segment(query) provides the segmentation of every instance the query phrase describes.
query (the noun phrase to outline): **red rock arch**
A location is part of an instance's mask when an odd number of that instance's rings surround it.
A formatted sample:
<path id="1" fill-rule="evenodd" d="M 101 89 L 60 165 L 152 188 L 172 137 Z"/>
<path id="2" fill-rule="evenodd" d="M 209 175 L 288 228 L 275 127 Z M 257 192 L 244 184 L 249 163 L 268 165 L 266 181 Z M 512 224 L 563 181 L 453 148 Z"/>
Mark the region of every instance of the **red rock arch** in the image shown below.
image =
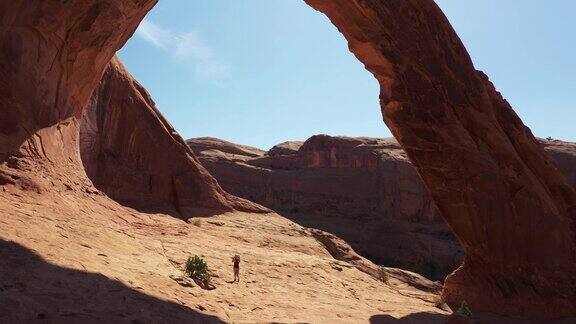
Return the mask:
<path id="1" fill-rule="evenodd" d="M 575 300 L 576 284 L 572 274 L 576 267 L 575 238 L 576 194 L 545 155 L 530 132 L 482 73 L 476 71 L 463 45 L 440 10 L 432 0 L 305 0 L 313 7 L 327 15 L 349 41 L 350 49 L 382 85 L 380 99 L 385 121 L 414 163 L 445 218 L 467 251 L 466 262 L 446 280 L 444 295 L 450 303 L 466 300 L 476 308 L 517 315 L 551 317 L 576 313 Z M 121 47 L 156 0 L 92 0 L 69 2 L 42 1 L 31 7 L 26 0 L 13 0 L 0 3 L 0 40 L 1 44 L 0 87 L 0 185 L 14 185 L 39 191 L 54 188 L 90 189 L 78 153 L 78 121 L 82 111 L 115 51 Z M 201 186 L 202 195 L 214 198 L 223 208 L 233 206 L 216 184 Z M 200 172 L 198 184 L 210 183 L 209 179 Z"/>
<path id="2" fill-rule="evenodd" d="M 482 72 L 476 71 L 462 43 L 437 5 L 432 0 L 305 0 L 313 7 L 327 15 L 348 40 L 350 49 L 382 85 L 380 97 L 384 120 L 414 163 L 446 220 L 465 248 L 467 256 L 463 265 L 446 280 L 444 294 L 447 300 L 455 303 L 466 300 L 477 308 L 503 313 L 530 316 L 556 316 L 576 313 L 574 298 L 576 284 L 571 273 L 575 270 L 575 248 L 576 194 L 543 151 L 531 133 Z"/>

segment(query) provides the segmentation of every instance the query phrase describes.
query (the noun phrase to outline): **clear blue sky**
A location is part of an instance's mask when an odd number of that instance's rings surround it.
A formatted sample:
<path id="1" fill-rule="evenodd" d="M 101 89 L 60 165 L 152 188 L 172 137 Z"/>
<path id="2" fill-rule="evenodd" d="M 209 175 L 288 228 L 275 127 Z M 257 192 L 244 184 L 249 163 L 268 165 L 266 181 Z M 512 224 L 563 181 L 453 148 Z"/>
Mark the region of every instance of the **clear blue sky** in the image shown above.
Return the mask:
<path id="1" fill-rule="evenodd" d="M 378 84 L 348 50 L 345 40 L 325 17 L 298 0 L 161 0 L 141 25 L 137 33 L 120 52 L 120 56 L 131 72 L 149 91 L 161 110 L 184 138 L 203 136 L 213 136 L 239 143 L 265 148 L 287 140 L 302 140 L 314 134 L 385 137 L 391 135 L 383 123 L 378 102 Z M 478 69 L 484 70 L 537 136 L 576 141 L 576 47 L 574 43 L 576 0 L 479 0 L 475 1 L 437 0 L 468 49 Z"/>

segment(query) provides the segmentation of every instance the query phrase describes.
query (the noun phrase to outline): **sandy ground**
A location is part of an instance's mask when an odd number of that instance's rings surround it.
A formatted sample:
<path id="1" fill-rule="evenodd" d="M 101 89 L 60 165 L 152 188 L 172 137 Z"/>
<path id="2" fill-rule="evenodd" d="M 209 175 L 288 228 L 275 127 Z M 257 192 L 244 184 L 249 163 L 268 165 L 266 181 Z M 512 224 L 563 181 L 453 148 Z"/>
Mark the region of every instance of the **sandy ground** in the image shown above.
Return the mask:
<path id="1" fill-rule="evenodd" d="M 276 214 L 229 213 L 188 223 L 163 214 L 145 214 L 121 206 L 103 196 L 70 191 L 40 195 L 0 192 L 0 322 L 107 322 L 124 323 L 233 322 L 242 323 L 271 322 L 358 323 L 366 322 L 379 323 L 396 322 L 398 318 L 407 323 L 445 322 L 448 311 L 435 307 L 436 294 L 415 289 L 394 278 L 386 284 L 358 270 L 349 264 L 335 259 L 302 227 Z M 184 263 L 189 255 L 200 255 L 207 261 L 214 274 L 215 290 L 204 290 L 198 286 L 186 287 L 171 278 L 181 276 Z M 232 283 L 231 257 L 236 253 L 242 256 L 240 284 Z"/>

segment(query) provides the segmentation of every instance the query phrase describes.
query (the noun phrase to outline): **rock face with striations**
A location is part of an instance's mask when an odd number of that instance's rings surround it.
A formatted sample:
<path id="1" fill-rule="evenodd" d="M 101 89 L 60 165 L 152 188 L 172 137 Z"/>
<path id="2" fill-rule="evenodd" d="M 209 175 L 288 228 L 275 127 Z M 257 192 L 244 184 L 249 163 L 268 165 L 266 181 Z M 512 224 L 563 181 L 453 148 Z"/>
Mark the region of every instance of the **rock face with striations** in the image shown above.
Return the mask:
<path id="1" fill-rule="evenodd" d="M 185 218 L 195 215 L 209 214 L 224 210 L 265 211 L 267 210 L 250 202 L 230 195 L 222 190 L 216 181 L 200 164 L 180 136 L 158 110 L 147 92 L 125 69 L 115 57 L 108 66 L 100 83 L 84 112 L 81 130 L 81 154 L 87 174 L 96 187 L 123 204 L 139 209 L 176 213 Z"/>
<path id="2" fill-rule="evenodd" d="M 114 54 L 130 37 L 143 17 L 155 4 L 157 0 L 89 0 L 72 2 L 41 1 L 31 4 L 26 1 L 3 1 L 0 5 L 0 42 L 2 46 L 0 66 L 0 185 L 6 190 L 29 190 L 40 193 L 44 191 L 75 191 L 95 193 L 92 183 L 87 177 L 80 155 L 80 127 L 84 109 L 88 103 L 89 108 L 84 125 L 82 153 L 86 159 L 89 175 L 101 189 L 120 201 L 134 207 L 145 209 L 175 210 L 185 217 L 191 214 L 206 213 L 208 209 L 221 211 L 234 209 L 263 210 L 258 206 L 226 194 L 197 161 L 181 139 L 155 108 L 146 91 L 132 79 L 116 60 L 108 65 Z M 102 78 L 104 69 L 108 70 L 89 105 L 89 99 Z"/>
<path id="3" fill-rule="evenodd" d="M 333 233 L 345 239 L 361 254 L 380 264 L 402 268 L 423 274 L 433 279 L 442 279 L 462 262 L 462 250 L 440 216 L 416 171 L 395 139 L 335 137 L 316 134 L 305 142 L 285 142 L 255 156 L 245 154 L 231 143 L 201 138 L 186 140 L 201 162 L 228 192 L 264 205 L 305 226 L 317 228 Z M 256 152 L 257 148 L 248 151 Z"/>
<path id="4" fill-rule="evenodd" d="M 286 142 L 275 146 L 267 152 L 252 148 L 212 138 L 194 138 L 186 141 L 201 162 L 219 182 L 226 191 L 262 204 L 308 227 L 319 228 L 336 234 L 352 244 L 357 251 L 380 264 L 394 266 L 424 274 L 432 279 L 442 280 L 461 263 L 463 252 L 458 242 L 444 222 L 415 169 L 398 143 L 393 139 L 336 137 L 316 135 L 304 142 Z M 576 144 L 556 140 L 552 141 L 540 140 L 546 151 L 556 162 L 562 172 L 576 188 Z"/>
<path id="5" fill-rule="evenodd" d="M 476 70 L 465 48 L 439 7 L 431 0 L 382 1 L 376 0 L 305 0 L 313 7 L 326 14 L 347 39 L 351 51 L 379 81 L 381 87 L 380 98 L 384 120 L 416 167 L 443 216 L 459 239 L 466 252 L 465 263 L 446 279 L 443 295 L 448 302 L 458 303 L 466 299 L 473 308 L 516 315 L 550 317 L 576 314 L 576 279 L 573 275 L 576 265 L 576 192 L 562 175 L 531 133 L 482 72 Z"/>
<path id="6" fill-rule="evenodd" d="M 576 279 L 573 275 L 576 265 L 576 193 L 511 108 L 482 73 L 476 71 L 463 45 L 437 5 L 431 0 L 306 0 L 310 5 L 326 14 L 348 40 L 350 49 L 381 84 L 380 100 L 385 121 L 414 164 L 442 214 L 463 245 L 467 255 L 463 265 L 447 279 L 443 294 L 449 302 L 457 303 L 465 299 L 475 308 L 510 314 L 551 317 L 576 314 Z M 91 190 L 79 156 L 79 119 L 112 56 L 127 40 L 155 0 L 34 1 L 14 0 L 0 3 L 0 185 L 39 192 L 46 190 Z"/>
<path id="7" fill-rule="evenodd" d="M 2 48 L 0 66 L 0 184 L 37 191 L 50 190 L 90 190 L 90 182 L 86 179 L 78 153 L 78 128 L 82 110 L 99 81 L 106 66 L 114 54 L 132 34 L 143 17 L 155 4 L 157 0 L 99 1 L 91 0 L 74 2 L 38 1 L 32 4 L 27 1 L 16 0 L 0 2 L 0 43 Z"/>

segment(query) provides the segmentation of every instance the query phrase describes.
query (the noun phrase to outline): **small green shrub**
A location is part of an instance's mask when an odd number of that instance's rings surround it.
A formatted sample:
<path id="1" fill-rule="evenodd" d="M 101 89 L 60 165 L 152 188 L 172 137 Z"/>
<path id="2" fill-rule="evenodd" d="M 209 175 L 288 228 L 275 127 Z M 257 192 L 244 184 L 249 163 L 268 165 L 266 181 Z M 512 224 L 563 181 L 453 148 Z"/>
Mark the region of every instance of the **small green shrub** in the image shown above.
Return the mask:
<path id="1" fill-rule="evenodd" d="M 345 261 L 345 255 L 340 253 L 339 253 L 334 256 L 333 257 L 337 260 L 341 261 Z"/>
<path id="2" fill-rule="evenodd" d="M 461 305 L 457 311 L 456 313 L 461 316 L 469 319 L 470 318 L 472 317 L 472 313 L 466 302 L 467 301 L 462 301 Z"/>
<path id="3" fill-rule="evenodd" d="M 201 227 L 201 220 L 197 218 L 196 218 L 192 220 L 192 225 L 199 227 Z"/>
<path id="4" fill-rule="evenodd" d="M 188 276 L 196 281 L 196 280 L 200 281 L 203 285 L 209 286 L 211 281 L 211 273 L 206 262 L 200 256 L 194 255 L 193 257 L 189 257 L 186 263 L 185 271 Z"/>
<path id="5" fill-rule="evenodd" d="M 384 283 L 388 283 L 389 279 L 389 277 L 388 273 L 384 267 L 380 267 L 378 271 L 378 279 Z"/>

